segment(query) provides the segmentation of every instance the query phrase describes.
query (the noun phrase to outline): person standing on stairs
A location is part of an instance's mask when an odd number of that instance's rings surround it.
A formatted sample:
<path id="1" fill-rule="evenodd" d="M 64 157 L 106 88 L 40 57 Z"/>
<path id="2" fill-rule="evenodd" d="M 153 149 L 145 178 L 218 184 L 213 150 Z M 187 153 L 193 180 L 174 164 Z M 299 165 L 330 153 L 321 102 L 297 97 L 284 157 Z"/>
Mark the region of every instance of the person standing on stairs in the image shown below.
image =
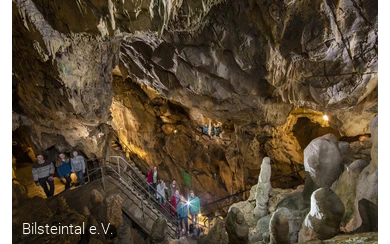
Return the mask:
<path id="1" fill-rule="evenodd" d="M 172 199 L 170 198 L 175 194 L 176 190 L 180 190 L 180 188 L 178 184 L 175 179 L 173 179 L 171 184 L 169 186 L 170 189 L 168 191 L 168 199 Z"/>
<path id="2" fill-rule="evenodd" d="M 53 178 L 54 172 L 54 166 L 52 162 L 48 160 L 44 160 L 44 158 L 43 154 L 37 154 L 36 157 L 37 161 L 32 167 L 32 171 L 33 179 L 36 185 L 38 186 L 40 185 L 43 189 L 47 197 L 50 197 L 54 195 L 54 176 Z M 47 185 L 47 183 L 49 185 L 49 189 Z"/>
<path id="3" fill-rule="evenodd" d="M 176 215 L 177 213 L 176 208 L 177 210 L 177 204 L 179 203 L 180 199 L 180 193 L 178 189 L 174 192 L 176 193 L 172 195 L 170 201 L 171 206 L 172 204 L 170 211 L 170 212 L 172 215 Z"/>
<path id="4" fill-rule="evenodd" d="M 71 180 L 70 174 L 71 176 L 71 165 L 69 157 L 66 156 L 64 152 L 63 154 L 62 151 L 58 156 L 58 158 L 56 162 L 57 172 L 59 176 L 61 179 L 64 178 L 66 182 L 65 186 L 65 190 L 67 190 L 70 188 L 72 179 Z"/>
<path id="5" fill-rule="evenodd" d="M 157 167 L 155 166 L 150 170 L 148 174 L 149 191 L 151 195 L 155 197 L 156 190 L 158 178 L 157 171 Z"/>
<path id="6" fill-rule="evenodd" d="M 159 202 L 162 208 L 167 207 L 165 206 L 166 202 L 165 190 L 168 189 L 166 186 L 165 182 L 161 179 L 160 178 L 160 182 L 157 186 L 157 198 Z"/>
<path id="7" fill-rule="evenodd" d="M 189 235 L 188 222 L 188 206 L 184 197 L 180 197 L 179 203 L 178 204 L 176 208 L 177 210 L 180 226 L 182 233 L 184 236 L 185 234 Z M 183 221 L 184 220 L 185 230 L 184 232 Z"/>
<path id="8" fill-rule="evenodd" d="M 195 227 L 198 222 L 198 216 L 200 212 L 200 201 L 198 197 L 194 195 L 194 191 L 192 190 L 190 190 L 189 205 L 189 210 L 191 214 L 192 219 L 192 223 L 194 226 Z"/>
<path id="9" fill-rule="evenodd" d="M 71 164 L 72 172 L 75 172 L 78 179 L 78 181 L 80 185 L 84 185 L 85 183 L 84 175 L 85 173 L 85 164 L 84 157 L 80 155 L 78 155 L 78 151 L 76 150 L 74 150 L 72 151 L 73 157 L 71 160 Z"/>

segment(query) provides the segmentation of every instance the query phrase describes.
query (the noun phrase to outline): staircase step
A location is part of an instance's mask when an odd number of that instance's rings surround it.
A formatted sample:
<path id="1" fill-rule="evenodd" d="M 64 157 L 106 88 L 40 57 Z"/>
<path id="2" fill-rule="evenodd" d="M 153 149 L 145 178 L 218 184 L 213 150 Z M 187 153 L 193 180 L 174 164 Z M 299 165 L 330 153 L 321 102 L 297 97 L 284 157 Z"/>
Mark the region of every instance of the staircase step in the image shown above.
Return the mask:
<path id="1" fill-rule="evenodd" d="M 127 200 L 126 198 L 122 204 L 122 207 L 123 205 L 126 209 L 130 209 L 134 202 L 129 198 L 127 198 Z"/>
<path id="2" fill-rule="evenodd" d="M 141 200 L 137 198 L 132 201 L 136 204 L 136 205 L 141 206 Z"/>
<path id="3" fill-rule="evenodd" d="M 155 213 L 158 214 L 159 213 L 157 209 L 153 207 L 151 210 Z"/>
<path id="4" fill-rule="evenodd" d="M 149 187 L 145 180 L 146 177 L 143 175 L 141 170 L 135 165 L 134 161 L 129 160 L 129 164 L 133 167 L 127 166 L 128 174 L 122 174 L 127 180 L 119 181 L 117 175 L 115 172 L 117 170 L 116 165 L 107 164 L 113 166 L 113 170 L 105 166 L 105 173 L 112 176 L 107 176 L 116 186 L 116 188 L 111 189 L 113 193 L 117 191 L 123 200 L 122 206 L 124 211 L 128 211 L 132 215 L 135 220 L 140 222 L 147 229 L 151 230 L 152 226 L 155 221 L 159 216 L 163 216 L 167 220 L 168 228 L 168 232 L 173 236 L 175 235 L 176 225 L 175 220 L 165 215 L 165 212 L 161 213 L 159 207 L 153 198 L 149 198 L 143 199 L 146 197 L 143 193 L 144 189 L 138 189 L 141 187 Z M 129 180 L 129 177 L 135 177 L 133 179 Z M 131 185 L 131 181 L 133 182 Z"/>
<path id="5" fill-rule="evenodd" d="M 137 208 L 133 208 L 135 207 L 131 208 L 130 210 L 134 215 L 136 219 L 141 220 L 142 220 L 142 218 L 143 214 L 141 209 Z"/>
<path id="6" fill-rule="evenodd" d="M 128 199 L 128 197 L 125 193 L 121 192 L 119 194 L 122 199 L 125 200 L 123 199 Z"/>
<path id="7" fill-rule="evenodd" d="M 146 228 L 151 230 L 154 222 L 154 220 L 150 219 L 148 220 L 147 220 L 146 224 Z"/>

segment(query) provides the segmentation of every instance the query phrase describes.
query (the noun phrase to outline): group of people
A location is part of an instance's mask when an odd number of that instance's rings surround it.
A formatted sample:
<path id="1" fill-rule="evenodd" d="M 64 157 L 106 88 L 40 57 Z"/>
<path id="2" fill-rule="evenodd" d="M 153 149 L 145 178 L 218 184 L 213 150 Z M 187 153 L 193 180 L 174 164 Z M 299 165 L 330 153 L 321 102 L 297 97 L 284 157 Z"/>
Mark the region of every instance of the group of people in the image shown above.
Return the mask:
<path id="1" fill-rule="evenodd" d="M 209 136 L 219 136 L 219 135 L 221 132 L 221 128 L 218 124 L 214 124 L 209 131 L 209 126 L 207 124 L 202 127 L 202 133 Z"/>
<path id="2" fill-rule="evenodd" d="M 40 153 L 36 155 L 37 162 L 32 166 L 32 171 L 33 179 L 36 185 L 42 187 L 47 197 L 50 197 L 54 195 L 54 178 L 55 167 L 60 178 L 65 180 L 65 190 L 70 189 L 72 180 L 71 178 L 71 174 L 73 171 L 76 175 L 80 185 L 85 185 L 84 173 L 85 175 L 85 164 L 84 157 L 78 154 L 78 150 L 73 150 L 72 153 L 73 157 L 70 159 L 64 152 L 59 153 L 55 166 L 53 164 L 50 160 L 45 160 L 44 155 Z"/>
<path id="3" fill-rule="evenodd" d="M 176 205 L 176 209 L 172 212 L 176 213 L 178 220 L 179 218 L 180 228 L 183 234 L 187 233 L 188 236 L 190 233 L 188 223 L 188 215 L 190 212 L 192 223 L 192 225 L 195 226 L 198 224 L 198 216 L 200 212 L 200 203 L 199 198 L 195 195 L 193 190 L 190 190 L 190 195 L 188 200 L 186 200 L 184 196 L 180 194 L 179 190 L 176 190 L 175 194 L 171 199 L 171 205 L 174 206 Z M 183 227 L 183 223 L 184 221 L 184 225 Z"/>
<path id="4" fill-rule="evenodd" d="M 188 201 L 180 192 L 179 184 L 174 178 L 168 187 L 162 179 L 158 179 L 157 167 L 153 167 L 148 174 L 147 180 L 149 184 L 151 194 L 155 196 L 162 208 L 167 209 L 166 202 L 166 192 L 167 190 L 170 207 L 170 214 L 174 216 L 179 219 L 180 227 L 182 234 L 189 234 L 188 216 L 190 212 L 193 227 L 196 226 L 198 222 L 198 216 L 200 212 L 200 202 L 199 198 L 195 195 L 193 190 L 190 190 L 190 195 Z"/>

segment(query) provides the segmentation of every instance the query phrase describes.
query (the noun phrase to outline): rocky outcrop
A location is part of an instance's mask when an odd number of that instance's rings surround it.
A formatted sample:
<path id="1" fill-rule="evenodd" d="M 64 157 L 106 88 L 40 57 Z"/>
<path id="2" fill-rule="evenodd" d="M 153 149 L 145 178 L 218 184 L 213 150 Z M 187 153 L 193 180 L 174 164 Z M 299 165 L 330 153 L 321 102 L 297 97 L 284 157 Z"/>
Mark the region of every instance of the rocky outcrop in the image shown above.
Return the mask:
<path id="1" fill-rule="evenodd" d="M 361 172 L 368 164 L 368 162 L 364 160 L 357 160 L 346 167 L 344 171 L 338 180 L 333 184 L 331 188 L 337 195 L 341 200 L 345 207 L 345 213 L 342 221 L 340 226 L 344 232 L 350 232 L 353 230 L 344 228 L 352 218 L 356 211 L 355 210 L 356 187 L 357 181 Z"/>
<path id="2" fill-rule="evenodd" d="M 321 137 L 315 139 L 305 148 L 304 153 L 304 164 L 307 177 L 305 184 L 305 188 L 303 193 L 305 200 L 316 189 L 322 187 L 329 187 L 337 180 L 339 176 L 342 172 L 342 156 L 340 153 L 338 145 L 338 141 L 335 135 L 331 134 L 328 134 Z"/>
<path id="3" fill-rule="evenodd" d="M 87 220 L 84 216 L 69 208 L 64 198 L 60 196 L 52 200 L 55 201 L 51 203 L 40 197 L 29 198 L 23 201 L 17 209 L 17 214 L 12 217 L 12 237 L 15 242 L 23 242 L 27 241 L 30 243 L 54 242 L 58 243 L 63 242 L 69 242 L 73 243 L 81 241 L 82 236 L 81 230 L 83 223 L 87 225 Z M 72 229 L 73 234 L 57 234 L 63 226 L 65 226 L 64 231 L 69 231 L 69 227 L 71 224 L 74 228 Z M 55 231 L 47 230 L 43 227 L 38 226 L 47 226 L 59 226 Z M 40 228 L 42 233 L 38 233 Z M 76 230 L 78 227 L 78 233 Z"/>
<path id="4" fill-rule="evenodd" d="M 233 207 L 234 208 L 231 208 L 226 219 L 226 225 L 225 227 L 229 237 L 229 244 L 235 244 L 233 243 L 242 244 L 247 244 L 248 242 L 249 227 L 245 220 L 245 219 L 241 211 L 237 208 Z"/>
<path id="5" fill-rule="evenodd" d="M 278 208 L 273 214 L 270 220 L 269 226 L 270 236 L 270 244 L 283 243 L 296 243 L 298 240 L 298 233 L 301 227 L 292 213 L 286 208 Z"/>
<path id="6" fill-rule="evenodd" d="M 331 238 L 337 235 L 340 231 L 340 224 L 342 220 L 345 210 L 343 203 L 335 193 L 328 187 L 323 187 L 315 191 L 314 191 L 311 197 L 311 205 L 309 214 L 306 217 L 304 223 L 304 228 L 300 231 L 299 238 L 299 242 L 307 241 L 313 239 L 317 238 L 323 240 Z"/>
<path id="7" fill-rule="evenodd" d="M 155 243 L 162 243 L 165 241 L 167 241 L 167 223 L 164 217 L 158 217 L 153 224 L 151 232 L 151 238 L 154 244 Z"/>
<path id="8" fill-rule="evenodd" d="M 215 244 L 219 243 L 224 244 L 228 244 L 229 242 L 229 238 L 227 232 L 226 234 L 225 224 L 226 226 L 225 220 L 218 218 L 216 222 L 210 230 L 208 234 L 206 235 L 200 236 L 197 241 L 198 244 L 205 244 L 210 243 Z"/>
<path id="9" fill-rule="evenodd" d="M 341 165 L 342 161 L 341 154 L 339 150 L 336 136 L 332 134 L 328 134 L 326 135 L 315 139 L 304 149 L 304 159 L 305 171 L 309 173 L 310 177 L 313 179 L 314 183 L 320 187 L 324 187 L 326 186 L 330 187 L 333 182 L 337 180 L 342 171 Z"/>

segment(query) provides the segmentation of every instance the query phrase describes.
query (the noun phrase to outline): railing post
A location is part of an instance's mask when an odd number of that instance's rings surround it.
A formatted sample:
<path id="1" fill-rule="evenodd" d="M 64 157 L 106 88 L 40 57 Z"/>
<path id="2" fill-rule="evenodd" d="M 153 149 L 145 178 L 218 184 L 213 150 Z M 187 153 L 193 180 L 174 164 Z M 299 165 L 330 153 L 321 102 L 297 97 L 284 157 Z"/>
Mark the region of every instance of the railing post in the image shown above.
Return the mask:
<path id="1" fill-rule="evenodd" d="M 88 166 L 88 164 L 86 164 L 86 168 L 88 183 L 92 182 L 90 180 L 90 176 Z"/>
<path id="2" fill-rule="evenodd" d="M 142 219 L 144 219 L 145 218 L 144 213 L 144 203 L 142 198 L 141 201 L 141 205 L 142 215 Z"/>
<path id="3" fill-rule="evenodd" d="M 105 189 L 105 184 L 103 172 L 103 164 L 100 169 L 101 171 L 101 176 L 103 177 L 101 177 L 103 188 L 104 192 L 106 188 Z"/>
<path id="4" fill-rule="evenodd" d="M 117 161 L 118 167 L 117 165 L 118 169 L 118 173 L 120 177 L 120 169 L 119 158 L 118 156 Z"/>

